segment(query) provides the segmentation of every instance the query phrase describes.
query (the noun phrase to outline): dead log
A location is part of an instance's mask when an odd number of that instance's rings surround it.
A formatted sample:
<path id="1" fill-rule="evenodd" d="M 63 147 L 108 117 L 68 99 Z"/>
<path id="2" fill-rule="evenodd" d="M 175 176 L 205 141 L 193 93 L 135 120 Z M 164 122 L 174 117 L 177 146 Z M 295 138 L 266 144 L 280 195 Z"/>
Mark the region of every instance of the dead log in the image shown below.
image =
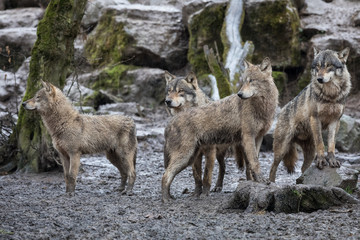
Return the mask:
<path id="1" fill-rule="evenodd" d="M 323 210 L 335 206 L 340 206 L 346 204 L 359 204 L 360 201 L 350 195 L 341 188 L 333 187 L 326 187 L 314 185 L 289 185 L 280 187 L 273 183 L 269 184 L 260 183 L 249 181 L 242 181 L 238 186 L 229 202 L 225 205 L 224 209 L 240 209 L 248 212 L 271 211 L 277 213 L 283 212 L 286 213 L 311 212 L 322 209 Z"/>

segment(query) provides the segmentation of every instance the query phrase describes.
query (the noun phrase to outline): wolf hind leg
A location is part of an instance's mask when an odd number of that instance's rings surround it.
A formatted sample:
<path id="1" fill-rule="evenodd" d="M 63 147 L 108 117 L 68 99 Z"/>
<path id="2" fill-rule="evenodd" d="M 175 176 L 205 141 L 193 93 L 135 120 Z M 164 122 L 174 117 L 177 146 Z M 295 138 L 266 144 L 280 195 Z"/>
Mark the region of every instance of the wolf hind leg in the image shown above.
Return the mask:
<path id="1" fill-rule="evenodd" d="M 216 149 L 216 158 L 218 162 L 219 166 L 219 171 L 217 181 L 215 186 L 213 190 L 212 188 L 212 192 L 221 192 L 223 187 L 223 182 L 226 168 L 225 161 L 225 156 L 228 148 L 218 147 Z"/>
<path id="2" fill-rule="evenodd" d="M 195 183 L 195 187 L 194 194 L 195 197 L 199 197 L 202 192 L 202 186 L 203 188 L 202 179 L 202 158 L 203 154 L 201 150 L 198 150 L 194 155 L 194 162 L 192 165 L 193 175 Z"/>
<path id="3" fill-rule="evenodd" d="M 73 195 L 75 191 L 76 181 L 77 176 L 79 171 L 80 161 L 80 153 L 74 153 L 76 154 L 72 154 L 68 157 L 70 157 L 70 161 L 68 173 L 66 176 L 67 181 L 66 186 L 66 192 L 67 192 L 71 195 Z"/>
<path id="4" fill-rule="evenodd" d="M 163 175 L 162 180 L 161 190 L 162 192 L 162 202 L 166 203 L 166 202 L 170 201 L 171 196 L 170 193 L 170 187 L 172 182 L 177 174 L 179 173 L 194 162 L 195 156 L 194 152 L 198 152 L 198 149 L 193 149 L 188 147 L 187 149 L 181 149 L 181 152 L 177 152 L 170 154 L 171 158 L 169 159 L 169 163 Z M 188 154 L 183 154 L 184 152 Z"/>
<path id="5" fill-rule="evenodd" d="M 122 194 L 126 194 L 130 195 L 132 194 L 132 190 L 136 176 L 134 162 L 134 157 L 136 157 L 136 149 L 134 153 L 134 151 L 123 151 L 119 149 L 115 149 L 117 150 L 110 150 L 106 152 L 106 156 L 111 163 L 119 170 L 121 177 L 121 182 L 119 190 Z M 125 190 L 126 184 L 128 180 L 128 186 L 127 190 Z"/>
<path id="6" fill-rule="evenodd" d="M 271 182 L 275 182 L 277 169 L 280 163 L 284 158 L 284 157 L 289 151 L 291 147 L 292 143 L 291 144 L 292 139 L 290 137 L 282 136 L 276 136 L 276 133 L 274 136 L 273 150 L 274 152 L 274 160 L 271 167 L 269 175 L 269 179 Z M 292 155 L 288 155 L 289 158 Z"/>
<path id="7" fill-rule="evenodd" d="M 216 147 L 215 145 L 211 145 L 211 146 L 206 147 L 205 154 L 205 165 L 203 181 L 203 190 L 201 195 L 204 196 L 208 196 L 210 191 L 212 179 L 213 170 L 216 156 Z"/>

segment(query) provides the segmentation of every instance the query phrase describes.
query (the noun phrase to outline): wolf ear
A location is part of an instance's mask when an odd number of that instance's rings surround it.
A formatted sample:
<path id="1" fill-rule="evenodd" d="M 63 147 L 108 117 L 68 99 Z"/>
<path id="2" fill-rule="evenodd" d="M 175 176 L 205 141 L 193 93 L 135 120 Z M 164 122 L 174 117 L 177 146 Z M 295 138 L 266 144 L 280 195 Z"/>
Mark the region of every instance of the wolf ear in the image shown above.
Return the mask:
<path id="1" fill-rule="evenodd" d="M 315 47 L 313 47 L 314 54 L 314 58 L 319 52 L 319 50 Z"/>
<path id="2" fill-rule="evenodd" d="M 176 78 L 177 77 L 171 74 L 167 71 L 165 71 L 164 74 L 165 79 L 167 84 L 172 81 L 172 80 Z"/>
<path id="3" fill-rule="evenodd" d="M 46 81 L 45 83 L 42 79 L 41 82 L 41 83 L 44 89 L 45 87 L 46 91 L 50 91 L 51 89 L 50 90 L 50 86 Z"/>
<path id="4" fill-rule="evenodd" d="M 347 59 L 348 58 L 350 49 L 348 47 L 342 50 L 343 51 L 338 52 L 338 56 L 341 61 L 341 62 L 346 63 Z"/>
<path id="5" fill-rule="evenodd" d="M 192 84 L 195 89 L 199 88 L 198 87 L 197 77 L 196 77 L 195 73 L 191 71 L 186 77 L 185 79 L 188 83 Z"/>
<path id="6" fill-rule="evenodd" d="M 246 70 L 249 66 L 250 68 L 251 63 L 246 60 L 244 60 L 244 67 Z"/>
<path id="7" fill-rule="evenodd" d="M 272 69 L 271 64 L 271 60 L 267 57 L 265 58 L 264 59 L 260 65 L 260 67 L 261 71 L 266 72 L 270 72 L 271 75 Z"/>

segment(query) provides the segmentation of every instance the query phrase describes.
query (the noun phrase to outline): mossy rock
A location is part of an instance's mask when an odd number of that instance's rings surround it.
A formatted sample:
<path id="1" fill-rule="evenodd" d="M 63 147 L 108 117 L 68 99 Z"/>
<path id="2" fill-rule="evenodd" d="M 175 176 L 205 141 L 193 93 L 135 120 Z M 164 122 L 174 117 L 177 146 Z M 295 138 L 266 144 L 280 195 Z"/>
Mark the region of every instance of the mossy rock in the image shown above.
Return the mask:
<path id="1" fill-rule="evenodd" d="M 299 30 L 300 28 L 300 20 L 296 9 L 293 5 L 291 1 L 283 0 L 272 0 L 270 1 L 247 1 L 245 4 L 245 17 L 241 32 L 241 35 L 244 41 L 253 41 L 255 46 L 255 50 L 252 57 L 254 62 L 261 62 L 262 58 L 269 57 L 272 61 L 272 65 L 278 67 L 289 67 L 287 66 L 298 67 L 301 63 Z"/>
<path id="2" fill-rule="evenodd" d="M 215 48 L 214 41 L 217 44 L 220 56 L 222 56 L 224 49 L 221 38 L 221 32 L 225 16 L 227 3 L 217 3 L 206 6 L 201 12 L 194 14 L 191 18 L 189 22 L 189 35 L 190 33 L 188 56 L 188 60 L 196 73 L 200 75 L 207 73 L 210 73 L 210 70 L 204 56 L 203 46 L 207 45 L 211 48 Z"/>
<path id="3" fill-rule="evenodd" d="M 277 71 L 273 71 L 272 74 L 272 76 L 277 87 L 280 95 L 281 94 L 282 94 L 286 85 L 288 78 L 286 73 L 284 72 Z"/>
<path id="4" fill-rule="evenodd" d="M 311 75 L 310 71 L 306 70 L 304 72 L 299 79 L 297 84 L 298 86 L 298 92 L 302 91 L 310 82 L 311 80 Z"/>
<path id="5" fill-rule="evenodd" d="M 123 65 L 119 64 L 119 65 L 112 66 L 105 68 L 104 69 L 99 75 L 98 80 L 93 83 L 91 87 L 91 89 L 96 90 L 105 90 L 114 95 L 118 95 L 119 94 L 123 91 L 125 86 L 132 84 L 133 80 L 129 78 L 125 77 L 127 71 L 130 70 L 136 69 L 136 67 L 135 66 L 127 65 Z"/>
<path id="6" fill-rule="evenodd" d="M 135 43 L 134 38 L 126 33 L 124 29 L 124 23 L 116 21 L 116 17 L 115 10 L 110 8 L 105 11 L 100 20 L 96 29 L 95 34 L 91 35 L 88 39 L 85 46 L 85 53 L 91 64 L 98 66 L 103 66 L 110 63 L 115 63 L 120 62 L 124 60 L 124 53 L 127 48 Z"/>

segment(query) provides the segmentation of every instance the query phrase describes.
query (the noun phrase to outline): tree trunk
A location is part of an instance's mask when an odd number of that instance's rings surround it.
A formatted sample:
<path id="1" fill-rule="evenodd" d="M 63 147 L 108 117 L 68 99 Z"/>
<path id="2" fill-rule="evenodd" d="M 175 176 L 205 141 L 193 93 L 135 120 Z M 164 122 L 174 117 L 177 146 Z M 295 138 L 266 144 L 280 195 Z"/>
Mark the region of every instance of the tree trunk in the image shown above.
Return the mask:
<path id="1" fill-rule="evenodd" d="M 29 76 L 27 80 L 27 87 L 23 101 L 32 98 L 41 87 L 40 80 L 48 81 L 62 89 L 65 83 L 66 78 L 72 70 L 74 57 L 74 41 L 79 30 L 81 21 L 84 13 L 87 0 L 52 0 L 47 7 L 44 17 L 39 23 L 37 30 L 37 39 L 31 53 L 30 70 Z M 25 111 L 22 107 L 19 113 L 17 124 L 12 135 L 9 140 L 7 153 L 13 153 L 8 160 L 8 164 L 16 166 L 18 170 L 22 170 L 36 172 L 47 170 L 56 166 L 54 151 L 52 147 L 51 140 L 44 127 L 38 114 L 34 112 Z"/>

